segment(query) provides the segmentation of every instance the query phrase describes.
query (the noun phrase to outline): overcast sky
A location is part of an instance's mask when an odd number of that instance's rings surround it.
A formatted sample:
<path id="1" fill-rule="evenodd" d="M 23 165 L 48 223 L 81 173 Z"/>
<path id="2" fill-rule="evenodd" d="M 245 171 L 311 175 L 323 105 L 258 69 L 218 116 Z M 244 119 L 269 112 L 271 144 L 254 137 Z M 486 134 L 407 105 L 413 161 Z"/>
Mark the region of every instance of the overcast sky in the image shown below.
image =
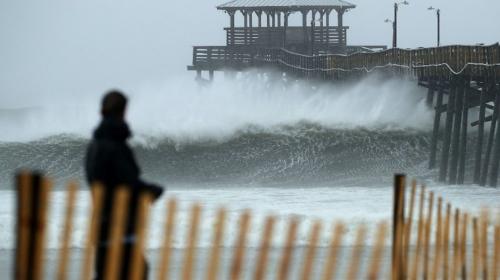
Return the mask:
<path id="1" fill-rule="evenodd" d="M 24 97 L 36 95 L 80 93 L 103 90 L 110 87 L 122 87 L 166 79 L 172 75 L 185 74 L 187 65 L 191 63 L 191 45 L 219 45 L 224 43 L 225 35 L 222 30 L 229 22 L 227 14 L 216 10 L 215 6 L 224 2 L 213 0 L 114 0 L 46 0 L 42 1 L 12 0 L 0 0 L 0 80 L 1 108 Z M 426 9 L 431 5 L 442 9 L 442 44 L 470 44 L 481 43 L 490 44 L 500 41 L 500 0 L 461 1 L 457 0 L 409 0 L 411 5 L 400 7 L 399 22 L 399 46 L 407 48 L 433 46 L 436 42 L 436 14 Z M 348 44 L 376 44 L 391 45 L 392 32 L 390 24 L 384 23 L 384 19 L 392 17 L 393 0 L 351 0 L 358 7 L 345 15 L 344 24 L 350 26 Z M 336 22 L 334 14 L 331 22 Z"/>

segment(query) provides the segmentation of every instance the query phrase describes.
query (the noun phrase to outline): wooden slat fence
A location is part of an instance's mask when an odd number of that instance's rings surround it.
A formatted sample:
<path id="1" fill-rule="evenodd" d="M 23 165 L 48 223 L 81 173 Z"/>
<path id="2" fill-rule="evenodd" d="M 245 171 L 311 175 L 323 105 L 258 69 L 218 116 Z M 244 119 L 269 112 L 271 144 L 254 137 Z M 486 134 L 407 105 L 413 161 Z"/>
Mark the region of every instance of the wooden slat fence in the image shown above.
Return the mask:
<path id="1" fill-rule="evenodd" d="M 270 216 L 265 219 L 260 243 L 254 259 L 247 260 L 247 246 L 252 216 L 251 210 L 244 211 L 237 222 L 238 229 L 228 271 L 221 271 L 221 247 L 225 234 L 228 210 L 219 208 L 214 222 L 212 247 L 207 254 L 207 270 L 195 273 L 199 256 L 197 246 L 203 209 L 200 204 L 192 204 L 188 226 L 179 232 L 187 232 L 185 249 L 179 264 L 181 268 L 180 279 L 187 279 L 313 279 L 313 275 L 322 280 L 339 279 L 500 279 L 500 226 L 486 209 L 477 217 L 466 211 L 454 207 L 431 191 L 413 181 L 407 188 L 404 175 L 396 175 L 394 187 L 394 213 L 391 233 L 388 229 L 389 223 L 383 221 L 374 226 L 375 231 L 370 233 L 368 225 L 361 225 L 351 232 L 343 222 L 334 222 L 331 236 L 324 260 L 318 259 L 319 237 L 324 230 L 324 221 L 316 221 L 311 226 L 306 248 L 300 250 L 295 246 L 300 222 L 299 217 L 292 217 L 284 233 L 275 230 L 277 216 Z M 14 279 L 42 279 L 44 274 L 43 261 L 47 227 L 47 215 L 52 184 L 50 180 L 40 175 L 22 172 L 17 179 L 18 208 L 16 257 L 14 269 Z M 93 203 L 89 211 L 86 239 L 80 276 L 68 275 L 66 268 L 72 256 L 69 246 L 74 218 L 77 185 L 69 182 L 67 192 L 67 201 L 62 232 L 60 256 L 56 274 L 57 279 L 77 278 L 82 279 L 92 279 L 94 246 L 98 236 L 99 213 L 102 206 L 103 186 L 95 184 L 92 189 Z M 120 243 L 124 230 L 125 215 L 130 196 L 126 187 L 121 187 L 115 192 L 112 225 L 110 232 L 110 249 L 105 268 L 105 279 L 116 279 L 123 253 Z M 171 279 L 173 241 L 179 222 L 176 214 L 179 208 L 177 200 L 171 198 L 167 203 L 163 245 L 155 274 L 157 279 Z M 146 238 L 149 227 L 151 199 L 146 193 L 140 199 L 136 233 L 136 242 L 129 265 L 131 269 L 130 279 L 141 279 L 144 269 L 141 257 L 148 240 Z M 285 236 L 280 255 L 275 269 L 271 269 L 269 259 L 272 239 L 279 235 Z M 351 235 L 355 244 L 345 247 L 342 241 Z M 297 260 L 299 275 L 292 275 L 293 259 Z M 246 267 L 249 261 L 255 263 L 253 272 Z M 393 255 L 390 261 L 383 261 L 389 252 Z M 372 241 L 372 246 L 365 246 L 368 238 Z M 347 265 L 339 266 L 344 259 Z M 272 276 L 269 271 L 277 271 Z M 351 250 L 346 254 L 345 248 Z"/>

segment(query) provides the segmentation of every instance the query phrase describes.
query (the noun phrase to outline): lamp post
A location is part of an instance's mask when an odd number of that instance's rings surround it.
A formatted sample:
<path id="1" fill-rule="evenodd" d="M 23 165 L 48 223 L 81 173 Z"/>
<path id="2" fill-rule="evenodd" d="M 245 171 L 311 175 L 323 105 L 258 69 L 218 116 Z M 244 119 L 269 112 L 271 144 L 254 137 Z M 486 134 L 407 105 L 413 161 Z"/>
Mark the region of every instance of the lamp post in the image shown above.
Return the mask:
<path id="1" fill-rule="evenodd" d="M 398 22 L 397 16 L 399 5 L 409 5 L 409 2 L 405 0 L 406 1 L 399 2 L 395 2 L 394 5 L 394 20 L 392 21 L 393 25 L 393 48 L 397 48 L 397 20 Z M 387 20 L 386 20 L 386 22 L 391 22 Z"/>
<path id="2" fill-rule="evenodd" d="M 440 44 L 440 9 L 437 9 L 431 6 L 431 7 L 428 8 L 428 10 L 436 10 L 437 20 L 437 45 L 439 48 Z"/>
<path id="3" fill-rule="evenodd" d="M 386 23 L 390 23 L 392 24 L 393 34 L 393 48 L 395 48 L 395 36 L 394 38 L 395 32 L 394 21 L 389 19 L 385 19 L 384 23 L 385 22 Z"/>

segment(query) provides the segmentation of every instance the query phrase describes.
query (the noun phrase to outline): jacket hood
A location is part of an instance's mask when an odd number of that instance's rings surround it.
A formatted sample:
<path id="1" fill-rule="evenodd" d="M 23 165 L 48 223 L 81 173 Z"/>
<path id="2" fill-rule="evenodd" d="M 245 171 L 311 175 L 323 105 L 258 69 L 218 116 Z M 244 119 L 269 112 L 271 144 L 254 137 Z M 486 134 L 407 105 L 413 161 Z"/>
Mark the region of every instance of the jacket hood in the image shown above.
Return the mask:
<path id="1" fill-rule="evenodd" d="M 128 126 L 124 121 L 111 118 L 104 118 L 94 132 L 94 139 L 104 139 L 122 142 L 131 137 L 132 135 L 130 130 Z"/>

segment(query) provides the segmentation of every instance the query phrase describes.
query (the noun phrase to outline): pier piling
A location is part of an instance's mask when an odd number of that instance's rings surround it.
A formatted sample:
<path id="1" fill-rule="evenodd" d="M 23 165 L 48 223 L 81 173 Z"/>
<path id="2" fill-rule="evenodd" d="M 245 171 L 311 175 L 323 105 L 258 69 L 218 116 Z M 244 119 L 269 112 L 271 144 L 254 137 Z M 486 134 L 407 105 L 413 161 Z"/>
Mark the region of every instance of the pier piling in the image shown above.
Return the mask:
<path id="1" fill-rule="evenodd" d="M 485 120 L 486 102 L 487 98 L 486 94 L 486 90 L 483 86 L 480 93 L 480 106 L 479 113 L 478 134 L 478 138 L 476 146 L 475 164 L 474 177 L 473 182 L 479 185 L 481 174 L 481 165 L 484 137 L 484 128 Z"/>
<path id="2" fill-rule="evenodd" d="M 462 117 L 463 101 L 464 90 L 462 81 L 455 80 L 454 83 L 456 84 L 455 91 L 456 96 L 455 101 L 454 111 L 455 111 L 452 143 L 452 147 L 450 167 L 449 178 L 449 184 L 457 184 L 457 174 L 459 154 L 460 134 Z"/>
<path id="3" fill-rule="evenodd" d="M 470 81 L 465 81 L 463 84 L 463 88 L 462 93 L 463 91 L 462 112 L 462 119 L 461 136 L 460 143 L 459 160 L 458 173 L 457 184 L 464 184 L 465 174 L 465 169 L 467 145 L 467 140 L 468 118 L 468 108 L 470 107 L 469 100 Z"/>
<path id="4" fill-rule="evenodd" d="M 434 102 L 435 88 L 435 81 L 431 81 L 433 80 L 429 81 L 428 93 L 427 94 L 426 103 L 429 108 L 431 108 Z"/>
<path id="5" fill-rule="evenodd" d="M 498 179 L 500 155 L 500 121 L 498 121 L 498 112 L 500 105 L 500 93 L 498 89 L 495 84 L 495 93 L 496 95 L 495 108 L 497 112 L 497 120 L 496 135 L 495 146 L 493 154 L 493 157 L 491 165 L 490 186 L 494 187 L 497 185 Z"/>
<path id="6" fill-rule="evenodd" d="M 488 142 L 486 150 L 485 157 L 483 164 L 481 175 L 480 185 L 485 186 L 487 182 L 487 180 L 489 169 L 491 154 L 493 148 L 494 138 L 495 133 L 499 107 L 497 105 L 499 104 L 498 95 L 496 95 L 495 100 L 495 105 L 490 125 L 490 129 L 489 133 Z M 494 90 L 494 85 L 489 88 Z M 490 89 L 490 94 L 491 94 L 491 90 Z"/>
<path id="7" fill-rule="evenodd" d="M 437 144 L 439 135 L 439 131 L 441 119 L 442 110 L 443 98 L 443 89 L 439 88 L 437 96 L 437 99 L 435 109 L 435 117 L 434 122 L 433 133 L 431 143 L 431 151 L 429 164 L 429 168 L 431 169 L 435 168 L 436 164 Z"/>
<path id="8" fill-rule="evenodd" d="M 447 108 L 446 115 L 446 122 L 444 136 L 444 141 L 442 151 L 440 169 L 439 181 L 444 182 L 445 183 L 448 171 L 449 155 L 450 149 L 452 128 L 453 122 L 453 105 L 455 104 L 456 88 L 453 82 L 450 80 L 450 90 L 448 96 Z"/>

